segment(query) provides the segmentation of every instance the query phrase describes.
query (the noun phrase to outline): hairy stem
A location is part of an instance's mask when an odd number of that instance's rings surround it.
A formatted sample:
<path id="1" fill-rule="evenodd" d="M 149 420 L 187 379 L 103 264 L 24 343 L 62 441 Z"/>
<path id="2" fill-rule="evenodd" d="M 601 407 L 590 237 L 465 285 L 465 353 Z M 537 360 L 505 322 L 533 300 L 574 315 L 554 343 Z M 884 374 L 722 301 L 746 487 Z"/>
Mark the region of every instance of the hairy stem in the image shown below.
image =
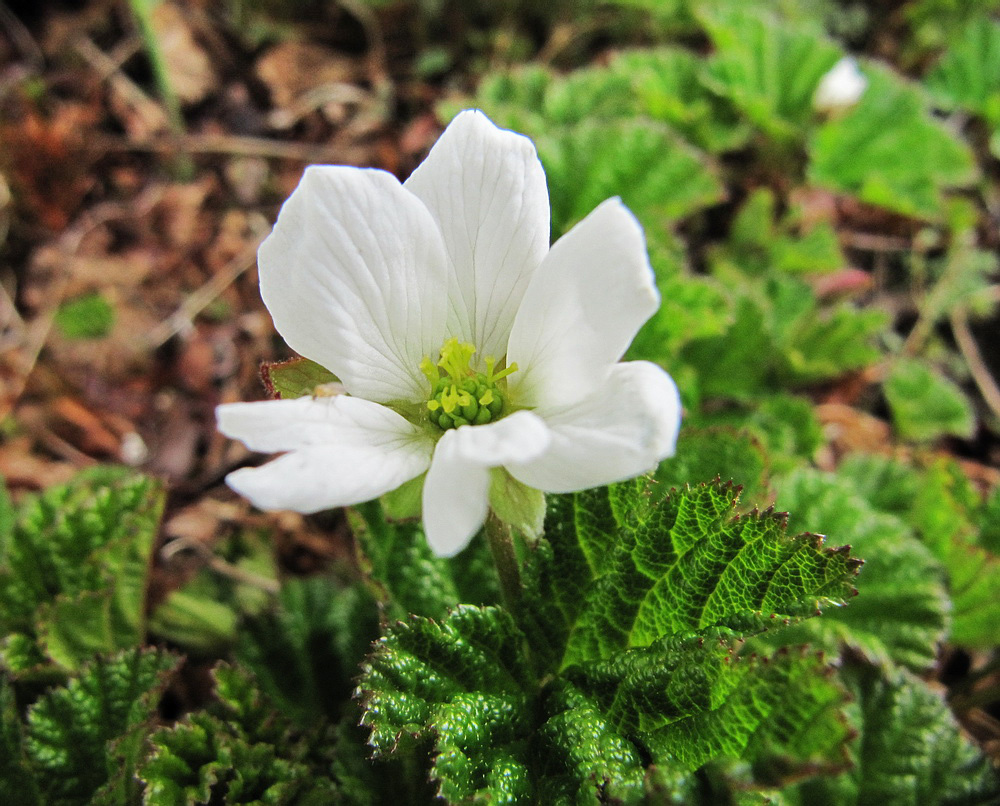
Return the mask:
<path id="1" fill-rule="evenodd" d="M 490 511 L 485 524 L 485 533 L 498 574 L 503 601 L 508 610 L 513 611 L 519 606 L 522 591 L 519 565 L 515 550 L 510 526 Z"/>

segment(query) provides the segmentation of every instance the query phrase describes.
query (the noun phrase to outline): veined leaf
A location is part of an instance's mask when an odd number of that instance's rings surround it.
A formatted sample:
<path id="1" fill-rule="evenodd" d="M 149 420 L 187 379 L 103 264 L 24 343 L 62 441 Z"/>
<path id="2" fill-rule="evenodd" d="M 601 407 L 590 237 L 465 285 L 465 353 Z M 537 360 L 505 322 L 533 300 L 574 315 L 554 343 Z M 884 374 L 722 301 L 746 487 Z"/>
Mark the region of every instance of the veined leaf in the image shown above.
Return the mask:
<path id="1" fill-rule="evenodd" d="M 158 701 L 170 675 L 178 664 L 177 658 L 161 652 L 132 650 L 110 658 L 97 657 L 65 686 L 48 690 L 28 711 L 25 747 L 46 803 L 69 805 L 88 802 L 129 802 L 137 795 L 131 773 L 138 761 L 139 741 L 129 741 L 129 734 L 148 730 L 155 716 Z M 90 800 L 103 787 L 102 801 Z"/>
<path id="2" fill-rule="evenodd" d="M 256 676 L 260 686 L 284 712 L 304 725 L 321 714 L 334 721 L 349 697 L 358 666 L 378 633 L 378 611 L 371 595 L 363 586 L 341 587 L 328 577 L 286 580 L 273 608 L 254 617 L 246 618 L 240 626 L 237 659 Z"/>
<path id="3" fill-rule="evenodd" d="M 863 803 L 960 805 L 993 803 L 1000 794 L 1000 783 L 990 764 L 962 733 L 945 701 L 916 677 L 901 670 L 884 673 L 872 668 L 855 668 L 845 676 L 855 697 L 855 704 L 850 707 L 851 721 L 860 735 L 849 747 L 853 762 L 851 771 L 835 777 L 816 777 L 799 786 L 797 793 L 789 792 L 792 802 L 807 806 L 814 804 L 859 804 Z"/>
<path id="4" fill-rule="evenodd" d="M 890 406 L 895 424 L 902 437 L 919 442 L 930 441 L 946 434 L 970 438 L 976 425 L 970 401 L 958 386 L 923 361 L 915 359 L 898 359 L 894 363 L 885 382 L 885 394 Z"/>
<path id="5" fill-rule="evenodd" d="M 982 544 L 977 532 L 982 526 L 984 504 L 961 469 L 955 463 L 940 461 L 923 470 L 914 469 L 893 461 L 875 457 L 858 457 L 846 462 L 839 472 L 877 508 L 897 515 L 937 560 L 944 572 L 951 601 L 951 638 L 954 642 L 974 646 L 989 647 L 996 644 L 1000 607 L 996 592 L 1000 586 L 1000 556 Z"/>
<path id="6" fill-rule="evenodd" d="M 1000 25 L 985 16 L 972 18 L 950 43 L 944 55 L 927 77 L 927 84 L 934 98 L 947 109 L 959 108 L 983 117 L 994 128 L 1000 126 Z"/>
<path id="7" fill-rule="evenodd" d="M 915 217 L 936 220 L 943 216 L 942 192 L 946 189 L 967 185 L 976 178 L 975 164 L 968 147 L 931 116 L 921 90 L 904 82 L 886 69 L 869 66 L 864 69 L 870 84 L 856 107 L 842 117 L 830 120 L 817 130 L 811 140 L 809 178 L 816 184 L 855 196 L 862 201 Z"/>
<path id="8" fill-rule="evenodd" d="M 56 487 L 26 501 L 21 508 L 8 545 L 5 569 L 0 574 L 0 625 L 8 634 L 3 662 L 14 672 L 29 672 L 24 663 L 41 657 L 71 670 L 96 652 L 108 652 L 138 644 L 143 636 L 145 594 L 150 554 L 162 510 L 164 493 L 160 483 L 120 468 L 100 468 L 79 474 L 70 484 Z M 26 651 L 32 641 L 38 644 L 40 653 Z"/>
<path id="9" fill-rule="evenodd" d="M 812 641 L 837 653 L 840 642 L 848 644 L 877 664 L 900 664 L 919 672 L 935 663 L 937 646 L 947 635 L 950 606 L 943 568 L 898 517 L 874 510 L 845 479 L 811 470 L 798 470 L 780 482 L 776 506 L 791 510 L 790 523 L 796 529 L 830 529 L 867 560 L 858 580 L 859 595 L 848 607 L 830 612 L 824 617 L 796 626 L 777 637 L 783 642 Z"/>
<path id="10" fill-rule="evenodd" d="M 614 58 L 610 65 L 610 70 L 627 77 L 638 111 L 669 125 L 692 143 L 712 153 L 718 153 L 743 146 L 750 134 L 750 129 L 738 116 L 730 104 L 706 86 L 707 69 L 705 60 L 682 48 L 664 48 L 625 51 Z"/>
<path id="11" fill-rule="evenodd" d="M 617 195 L 651 232 L 668 221 L 680 219 L 722 198 L 722 185 L 707 156 L 682 141 L 663 124 L 639 118 L 620 121 L 585 121 L 576 126 L 550 132 L 537 138 L 536 143 L 547 177 L 552 209 L 552 228 L 554 236 L 563 233 L 609 197 Z"/>
<path id="12" fill-rule="evenodd" d="M 296 732 L 289 720 L 277 711 L 246 673 L 220 665 L 214 671 L 218 702 L 207 711 L 194 712 L 173 726 L 157 730 L 150 738 L 152 751 L 139 770 L 139 776 L 145 785 L 144 803 L 150 806 L 172 806 L 177 803 L 196 804 L 229 804 L 260 803 L 316 805 L 338 801 L 335 781 L 322 772 L 331 766 L 333 741 L 323 721 L 309 733 Z"/>
<path id="13" fill-rule="evenodd" d="M 713 9 L 704 14 L 706 27 L 717 49 L 708 66 L 713 87 L 730 99 L 756 127 L 772 137 L 787 139 L 798 134 L 813 115 L 812 98 L 822 77 L 841 57 L 842 51 L 819 30 L 778 21 L 762 11 L 734 6 L 719 12 Z"/>
<path id="14" fill-rule="evenodd" d="M 554 554 L 548 578 L 540 580 L 528 608 L 551 635 L 547 645 L 563 651 L 556 664 L 561 668 L 586 661 L 609 658 L 627 648 L 646 646 L 665 636 L 720 626 L 745 634 L 762 631 L 773 623 L 815 615 L 826 603 L 839 604 L 854 595 L 851 581 L 860 564 L 844 551 L 822 549 L 822 539 L 810 534 L 787 535 L 784 517 L 769 512 L 735 516 L 739 493 L 732 485 L 706 484 L 680 491 L 651 505 L 641 480 L 554 500 L 550 519 L 560 526 L 546 532 Z M 552 601 L 571 606 L 568 611 L 545 605 Z"/>
<path id="15" fill-rule="evenodd" d="M 735 517 L 736 492 L 730 485 L 706 484 L 656 501 L 642 480 L 577 495 L 552 496 L 546 531 L 529 561 L 523 602 L 515 618 L 502 609 L 460 606 L 440 622 L 414 615 L 390 628 L 368 661 L 359 690 L 375 753 L 386 756 L 413 737 L 434 742 L 434 774 L 444 798 L 453 802 L 489 798 L 491 802 L 597 803 L 600 796 L 639 801 L 647 790 L 645 767 L 651 758 L 677 797 L 692 790 L 689 774 L 711 758 L 740 752 L 758 735 L 761 746 L 774 747 L 798 738 L 789 754 L 812 758 L 828 755 L 847 734 L 834 716 L 842 697 L 819 658 L 785 653 L 766 660 L 739 657 L 739 635 L 781 626 L 789 619 L 814 615 L 821 605 L 849 597 L 858 563 L 841 551 L 823 551 L 813 535 L 787 536 L 782 519 L 769 513 Z"/>
<path id="16" fill-rule="evenodd" d="M 419 521 L 387 521 L 383 507 L 377 501 L 359 506 L 349 513 L 350 521 L 364 553 L 359 562 L 374 583 L 376 597 L 385 605 L 385 618 L 400 619 L 410 613 L 435 618 L 443 617 L 458 603 L 491 604 L 499 601 L 499 588 L 495 568 L 484 540 L 478 536 L 457 556 L 447 560 L 434 556 L 428 545 Z"/>

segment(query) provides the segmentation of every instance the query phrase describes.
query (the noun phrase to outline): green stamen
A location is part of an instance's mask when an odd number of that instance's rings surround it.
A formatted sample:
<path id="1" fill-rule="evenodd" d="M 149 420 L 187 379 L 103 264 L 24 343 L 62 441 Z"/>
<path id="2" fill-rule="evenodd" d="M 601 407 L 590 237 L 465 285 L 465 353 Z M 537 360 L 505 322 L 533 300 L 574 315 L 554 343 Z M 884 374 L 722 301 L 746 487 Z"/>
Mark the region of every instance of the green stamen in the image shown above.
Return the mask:
<path id="1" fill-rule="evenodd" d="M 492 357 L 485 357 L 486 374 L 473 370 L 470 361 L 477 351 L 473 344 L 460 342 L 455 338 L 449 338 L 441 348 L 439 360 L 435 363 L 426 355 L 420 363 L 420 370 L 428 379 L 431 389 L 430 398 L 427 402 L 428 418 L 436 426 L 444 430 L 465 425 L 481 425 L 497 420 L 504 414 L 504 392 L 496 384 L 518 370 L 515 362 L 499 372 L 495 372 L 496 360 Z"/>

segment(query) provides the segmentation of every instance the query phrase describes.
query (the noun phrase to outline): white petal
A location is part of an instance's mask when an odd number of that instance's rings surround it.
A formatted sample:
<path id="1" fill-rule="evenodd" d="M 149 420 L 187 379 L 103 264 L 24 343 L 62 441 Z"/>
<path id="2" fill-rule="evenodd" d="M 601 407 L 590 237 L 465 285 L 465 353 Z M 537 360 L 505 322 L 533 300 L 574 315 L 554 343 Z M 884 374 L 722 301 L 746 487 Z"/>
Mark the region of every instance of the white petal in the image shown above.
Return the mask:
<path id="1" fill-rule="evenodd" d="M 604 202 L 555 244 L 532 279 L 514 322 L 507 355 L 508 363 L 516 362 L 520 369 L 510 377 L 509 388 L 518 405 L 533 406 L 563 405 L 579 401 L 602 386 L 612 365 L 619 360 L 644 322 L 656 311 L 659 301 L 640 223 L 616 197 Z"/>
<path id="2" fill-rule="evenodd" d="M 595 394 L 577 403 L 545 414 L 545 421 L 552 433 L 552 445 L 546 453 L 534 461 L 507 467 L 512 475 L 523 483 L 547 492 L 566 492 L 590 488 L 633 477 L 654 468 L 658 462 L 674 453 L 680 421 L 680 401 L 676 386 L 668 374 L 648 361 L 618 363 L 611 371 L 606 385 Z"/>
<path id="3" fill-rule="evenodd" d="M 351 447 L 314 446 L 296 450 L 258 468 L 245 468 L 229 474 L 225 480 L 231 488 L 262 510 L 292 510 L 305 514 L 368 501 L 394 489 L 422 473 L 428 466 L 430 449 L 428 443 L 408 442 L 393 446 Z"/>
<path id="4" fill-rule="evenodd" d="M 340 395 L 317 398 L 306 396 L 295 399 L 226 404 L 216 407 L 218 429 L 225 435 L 242 441 L 250 450 L 267 453 L 317 446 L 362 447 L 420 439 L 422 431 L 390 408 L 361 398 Z"/>
<path id="5" fill-rule="evenodd" d="M 440 228 L 455 271 L 450 295 L 450 334 L 477 345 L 479 359 L 491 355 L 498 359 L 505 353 L 512 323 L 528 282 L 548 249 L 550 236 L 549 203 L 544 172 L 529 138 L 496 127 L 481 111 L 467 110 L 458 114 L 404 186 L 424 201 Z"/>
<path id="6" fill-rule="evenodd" d="M 543 454 L 550 444 L 550 434 L 543 421 L 531 412 L 519 411 L 495 423 L 481 426 L 465 426 L 445 432 L 437 445 L 423 488 L 423 519 L 427 540 L 432 550 L 439 556 L 452 556 L 463 549 L 483 523 L 487 514 L 491 467 L 514 466 L 530 461 Z"/>
<path id="7" fill-rule="evenodd" d="M 358 398 L 342 396 L 330 398 L 304 398 L 224 405 L 217 408 L 219 431 L 244 442 L 250 449 L 263 452 L 292 451 L 263 467 L 242 469 L 228 475 L 227 484 L 262 509 L 290 509 L 305 513 L 358 503 L 380 496 L 423 472 L 428 467 L 433 443 L 415 426 L 387 407 Z"/>
<path id="8" fill-rule="evenodd" d="M 386 172 L 340 166 L 311 166 L 282 208 L 271 235 L 261 245 L 258 256 L 261 294 L 280 334 L 293 349 L 334 372 L 351 394 L 379 402 L 425 399 L 428 383 L 418 369 L 423 355 L 436 356 L 447 333 L 447 284 L 451 271 L 438 228 L 425 206 Z"/>

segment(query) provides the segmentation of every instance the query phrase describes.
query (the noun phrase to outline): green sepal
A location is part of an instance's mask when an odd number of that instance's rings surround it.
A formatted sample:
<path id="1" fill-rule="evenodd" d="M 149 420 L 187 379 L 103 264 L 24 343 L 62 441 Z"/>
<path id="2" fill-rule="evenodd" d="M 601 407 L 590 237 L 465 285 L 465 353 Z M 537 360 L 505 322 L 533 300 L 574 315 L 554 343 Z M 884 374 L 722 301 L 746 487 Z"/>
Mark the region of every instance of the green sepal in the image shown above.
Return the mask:
<path id="1" fill-rule="evenodd" d="M 332 373 L 312 360 L 300 357 L 281 362 L 264 362 L 260 368 L 260 377 L 269 396 L 276 399 L 292 399 L 315 394 L 317 387 L 339 383 L 339 379 Z"/>
<path id="2" fill-rule="evenodd" d="M 534 541 L 542 534 L 545 515 L 545 496 L 541 491 L 518 482 L 504 467 L 491 470 L 489 496 L 490 506 L 499 519 L 512 526 L 530 541 Z"/>

